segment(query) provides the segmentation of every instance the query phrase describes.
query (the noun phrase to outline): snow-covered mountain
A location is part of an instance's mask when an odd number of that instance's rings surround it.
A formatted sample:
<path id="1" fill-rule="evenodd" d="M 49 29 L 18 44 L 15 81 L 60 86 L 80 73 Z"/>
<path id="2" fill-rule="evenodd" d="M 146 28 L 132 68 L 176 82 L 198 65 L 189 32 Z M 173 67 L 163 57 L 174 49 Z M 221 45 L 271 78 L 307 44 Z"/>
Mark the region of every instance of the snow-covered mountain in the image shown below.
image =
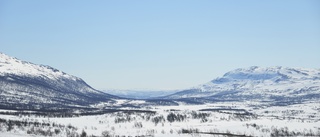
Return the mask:
<path id="1" fill-rule="evenodd" d="M 0 52 L 0 96 L 1 94 L 0 103 L 0 108 L 35 109 L 50 109 L 81 106 L 85 106 L 89 105 L 93 103 L 98 103 L 102 101 L 107 101 L 113 98 L 117 98 L 116 96 L 110 95 L 99 91 L 94 89 L 81 79 L 77 77 L 70 75 L 49 66 L 41 65 L 34 64 L 29 62 L 23 61 L 13 57 L 8 56 Z"/>
<path id="2" fill-rule="evenodd" d="M 294 100 L 315 99 L 320 98 L 320 69 L 291 68 L 281 67 L 258 67 L 254 66 L 254 67 L 238 69 L 231 71 L 227 73 L 221 77 L 213 80 L 205 84 L 167 96 L 167 99 L 195 98 L 203 98 L 221 100 L 240 100 L 253 99 L 269 101 L 276 100 L 286 100 L 290 101 Z"/>

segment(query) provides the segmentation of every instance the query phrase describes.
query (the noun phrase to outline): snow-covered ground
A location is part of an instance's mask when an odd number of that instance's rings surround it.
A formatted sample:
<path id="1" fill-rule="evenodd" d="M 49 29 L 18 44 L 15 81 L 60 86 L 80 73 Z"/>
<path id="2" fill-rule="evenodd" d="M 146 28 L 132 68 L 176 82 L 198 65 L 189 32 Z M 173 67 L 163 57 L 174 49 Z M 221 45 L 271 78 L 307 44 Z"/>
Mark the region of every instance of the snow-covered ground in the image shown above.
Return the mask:
<path id="1" fill-rule="evenodd" d="M 27 125 L 26 127 L 14 125 L 9 131 L 5 122 L 0 122 L 0 136 L 44 136 L 38 129 L 41 128 L 45 131 L 51 131 L 53 136 L 71 136 L 76 134 L 81 135 L 84 131 L 88 136 L 92 135 L 99 136 L 105 135 L 118 136 L 146 136 L 146 135 L 159 137 L 164 136 L 213 136 L 205 133 L 227 133 L 239 135 L 256 136 L 268 136 L 280 134 L 303 135 L 320 135 L 320 101 L 308 102 L 300 104 L 296 104 L 287 106 L 269 106 L 268 103 L 252 102 L 249 101 L 245 102 L 223 102 L 211 104 L 197 105 L 162 106 L 157 106 L 138 109 L 153 111 L 156 113 L 148 113 L 138 112 L 134 113 L 120 112 L 109 113 L 100 115 L 95 115 L 75 117 L 51 117 L 31 115 L 7 115 L 1 114 L 0 118 L 5 120 L 35 122 L 50 124 L 46 126 L 41 126 Z M 58 135 L 54 133 L 59 129 Z M 126 101 L 118 101 L 120 103 Z"/>

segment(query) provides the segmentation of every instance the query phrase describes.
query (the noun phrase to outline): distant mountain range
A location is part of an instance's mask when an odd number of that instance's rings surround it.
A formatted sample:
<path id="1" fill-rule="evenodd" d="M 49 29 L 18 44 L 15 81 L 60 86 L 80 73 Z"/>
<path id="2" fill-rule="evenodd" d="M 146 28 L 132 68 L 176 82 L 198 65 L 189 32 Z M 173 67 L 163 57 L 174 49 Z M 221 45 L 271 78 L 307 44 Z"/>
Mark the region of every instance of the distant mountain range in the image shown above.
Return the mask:
<path id="1" fill-rule="evenodd" d="M 121 97 L 127 98 L 138 99 L 148 99 L 160 97 L 170 95 L 175 93 L 179 91 L 180 90 L 122 90 L 111 89 L 107 90 L 101 90 L 104 91 L 107 93 Z"/>
<path id="2" fill-rule="evenodd" d="M 248 68 L 242 68 L 231 71 L 219 78 L 217 78 L 207 83 L 190 89 L 184 90 L 168 96 L 163 98 L 170 99 L 185 99 L 198 98 L 210 100 L 248 100 L 271 101 L 300 101 L 314 99 L 320 99 L 320 69 L 293 68 L 279 67 L 259 67 L 256 66 Z"/>
<path id="3" fill-rule="evenodd" d="M 29 62 L 23 61 L 13 57 L 8 56 L 0 52 L 0 96 L 1 94 L 0 103 L 0 108 L 30 109 L 47 109 L 54 110 L 52 109 L 71 108 L 84 107 L 95 103 L 111 101 L 113 99 L 118 98 L 118 97 L 96 90 L 88 85 L 86 82 L 79 78 L 65 73 L 49 66 L 41 65 L 37 65 Z"/>
<path id="4" fill-rule="evenodd" d="M 140 104 L 141 106 L 152 105 L 177 105 L 181 102 L 194 103 L 202 103 L 218 101 L 248 101 L 252 100 L 256 101 L 275 102 L 301 102 L 311 100 L 320 100 L 320 69 L 293 68 L 279 67 L 254 67 L 237 69 L 229 72 L 222 76 L 202 85 L 181 91 L 149 91 L 127 90 L 109 90 L 102 92 L 93 88 L 80 78 L 70 75 L 49 66 L 35 64 L 17 59 L 0 53 L 0 109 L 43 110 L 57 110 L 74 108 L 79 109 L 93 108 L 101 102 L 103 107 L 95 108 L 100 109 L 104 107 L 121 106 L 133 106 L 129 103 L 137 99 L 144 99 L 145 104 Z M 120 105 L 119 102 L 129 102 Z M 123 98 L 132 98 L 124 101 Z"/>

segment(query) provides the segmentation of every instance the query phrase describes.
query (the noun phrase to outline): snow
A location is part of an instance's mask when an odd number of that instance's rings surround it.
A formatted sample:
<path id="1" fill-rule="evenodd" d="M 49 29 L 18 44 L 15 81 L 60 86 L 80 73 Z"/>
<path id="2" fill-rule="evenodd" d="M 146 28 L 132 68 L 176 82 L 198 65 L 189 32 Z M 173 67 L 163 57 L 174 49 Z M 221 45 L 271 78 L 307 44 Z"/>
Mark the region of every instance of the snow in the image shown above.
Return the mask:
<path id="1" fill-rule="evenodd" d="M 6 55 L 2 53 L 0 53 L 0 75 L 8 74 L 12 74 L 24 76 L 44 77 L 46 77 L 50 79 L 58 79 L 62 77 L 74 80 L 74 81 L 79 80 L 79 78 L 69 75 L 61 71 L 55 69 L 48 66 L 41 65 L 37 65 L 29 62 L 19 60 L 19 59 L 12 57 Z"/>
<path id="2" fill-rule="evenodd" d="M 156 111 L 156 114 L 150 115 L 151 119 L 159 116 L 163 116 L 165 120 L 170 113 L 185 115 L 187 116 L 185 120 L 181 121 L 170 122 L 166 120 L 157 124 L 149 120 L 144 119 L 149 115 L 146 113 L 138 113 L 128 114 L 120 112 L 97 115 L 74 117 L 61 118 L 55 117 L 23 116 L 0 115 L 2 119 L 37 121 L 41 122 L 75 126 L 77 134 L 84 131 L 89 135 L 94 135 L 99 136 L 102 132 L 107 131 L 112 135 L 129 135 L 133 136 L 146 135 L 153 135 L 157 137 L 168 136 L 192 136 L 194 135 L 180 133 L 182 129 L 197 129 L 202 132 L 208 132 L 229 133 L 241 135 L 243 134 L 255 136 L 269 136 L 273 129 L 288 129 L 288 131 L 302 132 L 311 131 L 314 133 L 318 133 L 320 128 L 319 101 L 308 102 L 286 106 L 270 106 L 266 103 L 258 102 L 246 101 L 244 102 L 226 102 L 212 103 L 200 105 L 163 106 L 156 106 L 149 108 L 141 108 L 141 110 L 149 110 Z M 203 109 L 214 109 L 212 108 L 225 110 L 226 108 L 233 109 L 243 109 L 253 114 L 253 115 L 242 116 L 236 111 L 199 111 Z M 195 119 L 191 117 L 191 113 L 206 113 L 211 115 L 207 117 L 207 122 L 201 122 L 201 119 Z M 116 122 L 116 118 L 126 118 L 130 117 L 132 121 L 120 122 Z M 126 102 L 126 100 L 119 100 L 118 104 Z M 1 133 L 5 135 L 11 135 L 11 133 Z M 202 134 L 198 136 L 210 136 Z M 138 127 L 140 122 L 142 127 Z M 22 135 L 24 133 L 20 131 Z"/>
<path id="3" fill-rule="evenodd" d="M 0 136 L 3 137 L 38 137 L 35 135 L 29 135 L 18 133 L 12 133 L 4 132 L 0 132 Z"/>
<path id="4" fill-rule="evenodd" d="M 75 132 L 80 133 L 83 131 L 90 135 L 100 136 L 102 132 L 107 131 L 113 135 L 127 135 L 136 136 L 143 135 L 166 136 L 194 136 L 191 134 L 182 134 L 182 129 L 197 129 L 203 132 L 208 132 L 229 133 L 241 135 L 264 136 L 269 136 L 273 129 L 277 129 L 286 128 L 290 131 L 300 132 L 311 131 L 318 134 L 320 127 L 320 104 L 319 100 L 311 100 L 284 106 L 276 106 L 271 104 L 275 102 L 259 102 L 268 99 L 250 100 L 235 102 L 222 102 L 210 103 L 199 105 L 190 105 L 183 102 L 178 102 L 179 106 L 149 106 L 145 100 L 114 99 L 115 102 L 102 102 L 90 105 L 91 107 L 103 109 L 105 108 L 110 109 L 116 108 L 120 110 L 135 110 L 154 111 L 155 114 L 151 113 L 141 112 L 132 113 L 118 112 L 96 115 L 73 117 L 50 117 L 34 115 L 10 115 L 5 112 L 18 112 L 10 110 L 1 110 L 0 119 L 34 122 L 41 122 L 51 124 L 71 125 L 76 127 Z M 289 68 L 281 67 L 271 67 L 265 68 L 253 67 L 233 70 L 227 73 L 222 77 L 200 86 L 194 88 L 190 94 L 185 94 L 181 93 L 177 98 L 190 97 L 206 97 L 224 93 L 242 95 L 261 95 L 266 98 L 273 95 L 287 97 L 294 97 L 311 94 L 320 94 L 320 69 Z M 48 66 L 38 65 L 11 57 L 0 52 L 0 76 L 9 75 L 15 75 L 31 77 L 40 77 L 56 81 L 61 78 L 70 79 L 76 82 L 81 79 L 67 74 Z M 17 127 L 10 131 L 5 130 L 7 125 L 0 123 L 0 136 L 11 136 L 15 137 L 26 136 L 41 136 L 39 135 L 28 135 L 27 130 L 33 127 L 25 127 L 25 129 L 21 129 Z M 23 100 L 18 103 L 34 103 L 36 102 L 45 103 L 52 101 L 40 96 L 33 96 L 28 100 Z M 2 90 L 1 97 L 7 96 L 6 101 L 17 96 L 18 91 L 14 90 Z M 180 121 L 169 122 L 168 117 L 171 114 L 178 115 L 185 117 Z M 192 118 L 194 113 L 199 113 L 208 114 L 201 118 Z M 80 87 L 79 92 L 92 89 L 86 85 Z M 31 95 L 24 92 L 18 94 L 25 99 Z M 151 119 L 163 117 L 164 121 L 157 123 Z M 66 136 L 68 130 L 62 130 L 61 136 Z M 3 89 L 7 89 L 6 85 L 1 85 Z M 132 107 L 129 105 L 135 105 L 140 107 Z M 201 136 L 210 136 L 206 135 L 201 134 Z M 50 129 L 52 127 L 44 127 Z"/>
<path id="5" fill-rule="evenodd" d="M 49 66 L 41 65 L 34 64 L 29 62 L 20 60 L 16 58 L 8 56 L 0 52 L 0 77 L 1 75 L 0 84 L 0 96 L 1 94 L 0 102 L 5 104 L 9 106 L 12 104 L 47 104 L 60 103 L 64 101 L 69 101 L 80 102 L 82 98 L 86 96 L 94 98 L 98 96 L 109 98 L 111 98 L 111 95 L 105 94 L 92 88 L 88 85 L 81 79 L 77 77 L 70 75 Z"/>
<path id="6" fill-rule="evenodd" d="M 229 94 L 234 91 L 239 91 L 236 96 L 246 95 L 279 96 L 287 97 L 300 96 L 308 94 L 320 94 L 320 69 L 293 68 L 281 67 L 258 67 L 254 67 L 237 69 L 226 73 L 223 77 L 217 78 L 207 83 L 190 89 L 178 94 L 173 94 L 168 98 L 179 98 L 202 97 L 207 97 L 215 95 L 224 94 Z M 190 90 L 195 92 L 190 93 Z"/>

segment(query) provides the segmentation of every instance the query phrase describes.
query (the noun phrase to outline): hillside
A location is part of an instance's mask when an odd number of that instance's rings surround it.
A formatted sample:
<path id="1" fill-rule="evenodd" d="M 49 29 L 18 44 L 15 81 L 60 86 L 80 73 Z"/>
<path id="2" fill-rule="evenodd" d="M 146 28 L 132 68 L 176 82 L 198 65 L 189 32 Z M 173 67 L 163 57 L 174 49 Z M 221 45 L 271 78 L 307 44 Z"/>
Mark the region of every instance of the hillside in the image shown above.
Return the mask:
<path id="1" fill-rule="evenodd" d="M 293 68 L 279 67 L 255 67 L 237 69 L 229 72 L 225 74 L 221 77 L 215 79 L 207 83 L 190 89 L 184 90 L 179 92 L 165 97 L 165 98 L 170 99 L 193 98 L 202 98 L 214 100 L 247 100 L 272 101 L 287 101 L 300 101 L 320 98 L 320 69 Z"/>
<path id="2" fill-rule="evenodd" d="M 118 98 L 118 97 L 98 91 L 91 87 L 84 81 L 80 78 L 70 75 L 49 66 L 41 65 L 34 64 L 29 62 L 20 60 L 16 58 L 8 56 L 0 52 L 0 94 L 1 96 L 0 101 L 0 108 L 19 109 L 61 109 L 66 108 L 85 107 L 91 104 L 107 101 L 110 101 L 114 98 Z"/>

